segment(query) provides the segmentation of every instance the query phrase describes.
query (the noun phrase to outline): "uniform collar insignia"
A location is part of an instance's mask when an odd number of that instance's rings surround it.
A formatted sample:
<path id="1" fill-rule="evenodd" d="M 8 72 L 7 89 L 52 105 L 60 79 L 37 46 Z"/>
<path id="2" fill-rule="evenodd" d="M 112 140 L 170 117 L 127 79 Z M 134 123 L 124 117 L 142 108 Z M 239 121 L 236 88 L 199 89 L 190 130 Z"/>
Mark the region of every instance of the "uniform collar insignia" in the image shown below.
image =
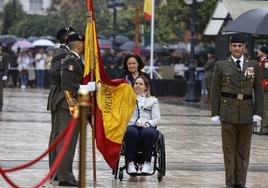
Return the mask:
<path id="1" fill-rule="evenodd" d="M 74 71 L 74 66 L 72 65 L 68 65 L 68 70 L 72 72 Z"/>

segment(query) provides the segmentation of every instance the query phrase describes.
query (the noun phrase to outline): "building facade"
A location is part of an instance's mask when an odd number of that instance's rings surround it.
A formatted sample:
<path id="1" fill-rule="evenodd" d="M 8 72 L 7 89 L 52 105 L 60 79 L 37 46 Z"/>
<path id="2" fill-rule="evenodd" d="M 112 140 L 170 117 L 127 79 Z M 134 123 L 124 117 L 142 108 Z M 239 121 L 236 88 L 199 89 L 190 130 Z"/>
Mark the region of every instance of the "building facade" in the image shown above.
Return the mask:
<path id="1" fill-rule="evenodd" d="M 47 14 L 47 10 L 51 7 L 51 1 L 53 0 L 16 0 L 19 1 L 22 6 L 23 10 L 28 14 L 34 14 L 43 15 Z M 15 0 L 0 0 L 0 11 L 3 11 L 3 9 L 5 5 L 8 1 L 13 1 L 15 4 Z"/>

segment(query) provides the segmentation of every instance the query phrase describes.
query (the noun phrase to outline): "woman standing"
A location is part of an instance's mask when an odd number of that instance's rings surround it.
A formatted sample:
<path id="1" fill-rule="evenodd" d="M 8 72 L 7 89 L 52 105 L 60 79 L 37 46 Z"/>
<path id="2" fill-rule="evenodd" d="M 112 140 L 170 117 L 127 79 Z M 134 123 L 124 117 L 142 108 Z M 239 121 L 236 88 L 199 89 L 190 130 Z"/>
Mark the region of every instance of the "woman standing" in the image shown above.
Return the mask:
<path id="1" fill-rule="evenodd" d="M 128 54 L 124 57 L 123 62 L 123 73 L 118 77 L 125 79 L 133 86 L 134 82 L 134 81 L 137 77 L 141 75 L 145 76 L 148 80 L 151 87 L 151 94 L 155 96 L 155 92 L 152 86 L 149 74 L 146 73 L 142 71 L 145 65 L 141 57 L 136 54 Z"/>
<path id="2" fill-rule="evenodd" d="M 127 169 L 128 173 L 137 173 L 134 162 L 136 156 L 137 150 L 140 146 L 141 142 L 143 147 L 144 159 L 144 164 L 140 167 L 141 173 L 150 173 L 151 169 L 150 170 L 153 145 L 156 140 L 157 134 L 156 127 L 160 120 L 160 111 L 158 101 L 158 99 L 150 95 L 150 87 L 148 79 L 143 75 L 139 75 L 134 81 L 133 87 L 135 92 L 137 96 L 137 105 L 135 110 L 132 115 L 131 119 L 129 120 L 127 129 L 125 134 L 126 154 L 126 158 L 128 165 Z"/>
<path id="3" fill-rule="evenodd" d="M 132 86 L 136 77 L 137 78 L 139 75 L 143 75 L 148 79 L 149 79 L 149 75 L 146 73 L 141 71 L 144 67 L 145 66 L 143 61 L 142 61 L 141 57 L 136 54 L 127 54 L 123 60 L 123 73 L 118 77 L 123 78 L 124 78 L 130 82 Z"/>

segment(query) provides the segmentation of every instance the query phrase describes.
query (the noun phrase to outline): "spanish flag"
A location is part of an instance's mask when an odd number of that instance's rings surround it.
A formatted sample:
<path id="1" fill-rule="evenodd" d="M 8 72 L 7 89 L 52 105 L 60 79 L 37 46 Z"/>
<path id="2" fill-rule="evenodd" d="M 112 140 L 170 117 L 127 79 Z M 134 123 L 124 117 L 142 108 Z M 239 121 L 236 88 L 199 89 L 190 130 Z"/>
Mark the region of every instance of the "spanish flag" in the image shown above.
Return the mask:
<path id="1" fill-rule="evenodd" d="M 123 79 L 114 80 L 110 80 L 106 73 L 101 59 L 94 18 L 92 4 L 93 6 L 92 0 L 87 0 L 87 9 L 89 14 L 89 18 L 87 22 L 85 45 L 85 62 L 84 83 L 94 80 L 101 83 L 101 85 L 96 94 L 96 98 L 97 104 L 95 110 L 95 116 L 96 144 L 98 149 L 102 154 L 107 163 L 112 169 L 116 169 L 117 164 L 120 154 L 121 146 L 128 122 L 136 106 L 136 96 L 131 86 Z M 94 77 L 90 76 L 90 71 L 94 71 Z"/>
<path id="2" fill-rule="evenodd" d="M 144 15 L 146 20 L 149 21 L 151 20 L 151 16 L 152 4 L 152 0 L 144 0 Z"/>

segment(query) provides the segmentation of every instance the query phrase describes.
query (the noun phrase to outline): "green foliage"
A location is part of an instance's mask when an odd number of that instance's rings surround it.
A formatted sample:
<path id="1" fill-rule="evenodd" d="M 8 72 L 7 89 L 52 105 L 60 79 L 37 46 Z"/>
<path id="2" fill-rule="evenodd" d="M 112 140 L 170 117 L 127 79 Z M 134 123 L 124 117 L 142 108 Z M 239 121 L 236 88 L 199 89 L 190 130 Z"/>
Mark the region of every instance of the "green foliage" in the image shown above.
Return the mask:
<path id="1" fill-rule="evenodd" d="M 63 26 L 72 26 L 79 32 L 85 32 L 87 16 L 86 6 L 84 0 L 70 0 L 66 1 L 60 0 L 52 0 L 52 5 L 48 16 L 28 16 L 24 13 L 20 4 L 16 1 L 9 1 L 4 8 L 3 19 L 2 34 L 14 34 L 18 36 L 26 37 L 32 35 L 54 35 L 59 28 Z M 191 7 L 186 5 L 183 0 L 167 0 L 165 5 L 160 5 L 160 0 L 156 0 L 155 19 L 155 42 L 162 43 L 173 43 L 183 39 L 184 34 L 186 30 L 189 30 L 191 21 Z M 144 27 L 145 40 L 150 41 L 150 22 L 145 21 L 143 14 L 143 6 L 144 0 L 125 0 L 126 6 L 123 10 L 117 11 L 116 18 L 116 23 L 115 34 L 122 34 L 134 39 L 134 35 L 135 27 L 134 18 L 136 14 L 135 10 L 137 6 L 141 7 L 140 15 L 141 17 L 141 23 Z M 112 36 L 113 28 L 113 12 L 108 11 L 107 4 L 107 0 L 93 0 L 95 19 L 98 33 L 108 36 Z M 204 2 L 197 4 L 196 31 L 202 33 L 215 7 L 218 0 L 204 0 Z M 16 2 L 14 7 L 13 2 Z"/>
<path id="2" fill-rule="evenodd" d="M 3 14 L 2 34 L 12 34 L 9 30 L 12 26 L 16 25 L 19 21 L 24 19 L 25 15 L 25 14 L 19 1 L 15 0 L 13 1 L 7 1 L 9 2 L 5 5 L 3 13 L 4 15 Z"/>
<path id="3" fill-rule="evenodd" d="M 55 36 L 55 34 L 57 31 L 59 27 L 63 27 L 63 24 L 60 18 L 55 16 L 41 16 L 33 15 L 29 15 L 15 25 L 12 26 L 9 30 L 9 31 L 17 36 L 26 37 L 33 36 L 37 36 L 48 35 Z"/>

